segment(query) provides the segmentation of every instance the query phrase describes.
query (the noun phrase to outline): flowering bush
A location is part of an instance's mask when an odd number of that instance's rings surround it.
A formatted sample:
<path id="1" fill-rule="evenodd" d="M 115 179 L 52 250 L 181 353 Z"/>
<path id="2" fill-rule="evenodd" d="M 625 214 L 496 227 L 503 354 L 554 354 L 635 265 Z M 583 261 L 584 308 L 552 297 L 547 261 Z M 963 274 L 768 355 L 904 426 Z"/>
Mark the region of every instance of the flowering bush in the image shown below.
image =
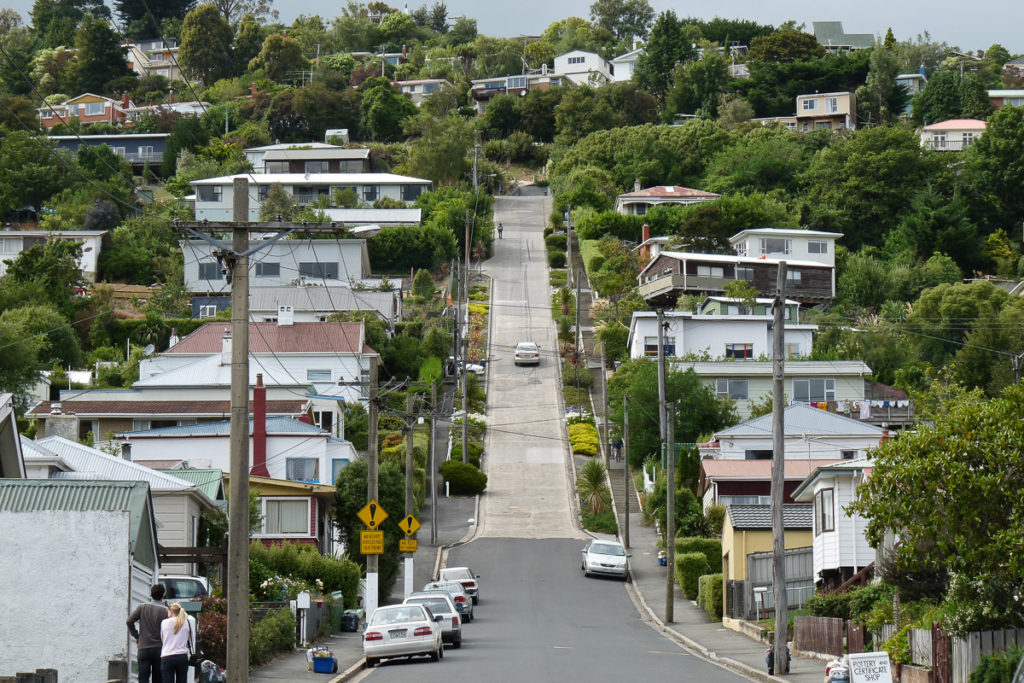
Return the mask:
<path id="1" fill-rule="evenodd" d="M 596 428 L 592 425 L 580 422 L 575 424 L 569 424 L 568 429 L 569 440 L 573 452 L 580 455 L 596 455 L 598 448 L 599 436 Z"/>

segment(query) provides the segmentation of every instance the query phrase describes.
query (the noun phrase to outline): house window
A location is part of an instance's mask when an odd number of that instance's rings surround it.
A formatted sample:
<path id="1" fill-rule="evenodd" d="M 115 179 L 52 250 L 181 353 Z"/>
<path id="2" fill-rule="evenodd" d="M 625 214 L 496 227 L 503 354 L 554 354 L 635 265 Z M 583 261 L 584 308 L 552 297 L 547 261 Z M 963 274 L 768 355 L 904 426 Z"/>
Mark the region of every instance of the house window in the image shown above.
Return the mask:
<path id="1" fill-rule="evenodd" d="M 716 380 L 716 395 L 720 397 L 727 398 L 734 400 L 744 400 L 748 399 L 748 379 L 738 379 L 720 378 Z"/>
<path id="2" fill-rule="evenodd" d="M 205 318 L 211 318 L 217 316 L 217 306 L 213 304 L 199 306 L 198 311 L 199 315 L 198 316 L 200 319 Z"/>
<path id="3" fill-rule="evenodd" d="M 817 110 L 817 100 L 813 99 L 806 99 L 802 101 L 802 109 L 806 111 L 813 110 Z"/>
<path id="4" fill-rule="evenodd" d="M 809 130 L 809 124 L 805 122 L 805 123 L 802 124 L 801 129 L 802 132 L 808 132 Z"/>
<path id="5" fill-rule="evenodd" d="M 835 384 L 835 379 L 831 378 L 813 378 L 809 379 L 793 379 L 793 392 L 794 400 L 798 402 L 811 402 L 834 401 L 836 397 Z"/>
<path id="6" fill-rule="evenodd" d="M 753 343 L 730 343 L 725 345 L 725 357 L 735 359 L 749 359 L 753 357 Z"/>
<path id="7" fill-rule="evenodd" d="M 273 262 L 257 262 L 255 269 L 255 277 L 272 277 L 276 278 L 280 276 L 280 264 Z"/>
<path id="8" fill-rule="evenodd" d="M 760 255 L 767 255 L 782 254 L 787 255 L 792 254 L 792 240 L 784 238 L 760 238 Z"/>
<path id="9" fill-rule="evenodd" d="M 287 161 L 265 161 L 265 169 L 266 173 L 289 173 L 289 165 Z"/>
<path id="10" fill-rule="evenodd" d="M 152 159 L 154 155 L 152 146 L 140 146 L 138 150 L 138 157 L 143 160 Z"/>
<path id="11" fill-rule="evenodd" d="M 315 482 L 319 482 L 319 460 L 316 458 L 286 458 L 286 479 L 294 481 Z"/>
<path id="12" fill-rule="evenodd" d="M 813 254 L 828 254 L 828 242 L 825 240 L 808 240 L 808 253 Z"/>
<path id="13" fill-rule="evenodd" d="M 85 115 L 92 116 L 102 115 L 106 110 L 106 103 L 102 102 L 85 103 Z"/>
<path id="14" fill-rule="evenodd" d="M 815 128 L 819 130 L 823 130 L 831 128 L 831 124 L 826 121 L 815 122 Z"/>
<path id="15" fill-rule="evenodd" d="M 334 414 L 330 411 L 314 411 L 313 415 L 314 419 L 314 424 L 324 430 L 333 433 Z"/>
<path id="16" fill-rule="evenodd" d="M 304 498 L 298 499 L 271 499 L 263 498 L 263 525 L 262 534 L 267 535 L 310 535 L 310 523 L 309 500 Z"/>
<path id="17" fill-rule="evenodd" d="M 507 88 L 527 88 L 527 77 L 516 77 L 507 79 Z"/>
<path id="18" fill-rule="evenodd" d="M 697 265 L 697 275 L 700 277 L 705 277 L 724 278 L 724 268 L 719 266 Z"/>
<path id="19" fill-rule="evenodd" d="M 327 173 L 329 170 L 329 162 L 324 160 L 317 161 L 306 161 L 304 167 L 305 173 Z"/>
<path id="20" fill-rule="evenodd" d="M 222 201 L 222 196 L 223 188 L 219 185 L 200 185 L 197 190 L 198 200 L 206 202 L 218 202 Z"/>
<path id="21" fill-rule="evenodd" d="M 747 256 L 747 242 L 743 242 L 735 245 L 735 252 L 738 256 L 745 257 Z"/>
<path id="22" fill-rule="evenodd" d="M 336 483 L 341 470 L 349 464 L 349 460 L 340 458 L 332 459 L 332 484 Z"/>
<path id="23" fill-rule="evenodd" d="M 790 359 L 797 359 L 802 357 L 801 349 L 799 344 L 795 343 L 786 344 L 786 357 Z"/>
<path id="24" fill-rule="evenodd" d="M 362 197 L 365 202 L 375 202 L 379 195 L 379 185 L 364 185 L 362 188 Z"/>
<path id="25" fill-rule="evenodd" d="M 824 109 L 826 113 L 838 113 L 838 98 L 834 97 L 828 97 L 824 99 Z"/>
<path id="26" fill-rule="evenodd" d="M 332 378 L 331 369 L 307 369 L 306 373 L 307 377 L 307 381 L 314 382 L 331 382 Z"/>
<path id="27" fill-rule="evenodd" d="M 18 238 L 0 238 L 0 252 L 5 253 L 18 253 L 21 249 L 21 240 Z"/>
<path id="28" fill-rule="evenodd" d="M 786 275 L 786 281 L 787 285 L 796 285 L 798 286 L 802 284 L 802 275 L 801 271 L 795 270 L 787 270 Z"/>
<path id="29" fill-rule="evenodd" d="M 350 190 L 357 199 L 358 197 L 358 188 L 354 186 L 332 186 L 331 193 L 333 198 L 336 194 Z M 358 170 L 353 171 L 345 171 L 348 172 L 358 172 Z"/>
<path id="30" fill-rule="evenodd" d="M 414 201 L 424 192 L 424 186 L 417 184 L 413 185 L 407 184 L 402 184 L 400 190 L 400 196 L 402 201 Z"/>
<path id="31" fill-rule="evenodd" d="M 846 460 L 850 460 L 855 459 L 857 451 L 855 450 L 841 450 L 841 455 L 842 459 Z"/>
<path id="32" fill-rule="evenodd" d="M 658 357 L 658 336 L 644 337 L 644 353 L 645 357 L 654 358 Z M 665 357 L 675 356 L 675 341 L 674 337 L 665 337 Z"/>
<path id="33" fill-rule="evenodd" d="M 568 57 L 568 64 L 583 64 L 585 61 L 585 57 L 581 56 L 575 57 Z"/>
<path id="34" fill-rule="evenodd" d="M 835 530 L 835 521 L 833 488 L 819 490 L 815 495 L 814 503 L 815 507 L 814 511 L 815 517 L 815 535 L 825 532 L 830 532 Z"/>
<path id="35" fill-rule="evenodd" d="M 754 281 L 754 271 L 752 267 L 746 266 L 736 266 L 736 280 L 740 280 L 750 282 Z"/>
<path id="36" fill-rule="evenodd" d="M 766 450 L 745 450 L 745 454 L 744 459 L 749 460 L 771 460 L 773 457 L 773 452 L 770 448 Z"/>
<path id="37" fill-rule="evenodd" d="M 301 277 L 322 279 L 338 279 L 338 263 L 334 262 L 303 262 L 299 264 L 299 274 Z"/>
<path id="38" fill-rule="evenodd" d="M 47 109 L 41 112 L 41 118 L 45 119 L 49 119 L 52 118 L 53 114 L 52 110 L 48 109 Z"/>
<path id="39" fill-rule="evenodd" d="M 262 203 L 267 199 L 269 195 L 269 191 L 270 187 L 267 185 L 257 185 L 257 200 Z"/>
<path id="40" fill-rule="evenodd" d="M 198 265 L 198 280 L 223 280 L 224 276 L 222 272 L 221 267 L 217 262 L 207 263 L 200 262 Z"/>

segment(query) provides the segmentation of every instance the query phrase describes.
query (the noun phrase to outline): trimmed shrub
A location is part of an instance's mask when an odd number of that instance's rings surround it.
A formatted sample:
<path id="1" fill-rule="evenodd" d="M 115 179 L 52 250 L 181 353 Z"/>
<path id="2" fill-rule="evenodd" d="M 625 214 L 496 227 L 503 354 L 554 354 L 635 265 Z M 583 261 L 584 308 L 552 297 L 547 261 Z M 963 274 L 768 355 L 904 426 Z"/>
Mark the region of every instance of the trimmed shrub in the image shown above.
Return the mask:
<path id="1" fill-rule="evenodd" d="M 582 524 L 585 529 L 593 532 L 614 534 L 618 534 L 618 525 L 614 514 L 611 508 L 607 508 L 601 512 L 595 515 L 590 513 L 589 509 L 585 508 L 582 511 Z"/>
<path id="2" fill-rule="evenodd" d="M 250 639 L 250 664 L 259 665 L 270 661 L 279 652 L 290 651 L 294 649 L 296 622 L 288 607 L 270 612 L 267 616 L 252 627 Z"/>
<path id="3" fill-rule="evenodd" d="M 1011 650 L 987 655 L 982 655 L 979 666 L 970 674 L 969 683 L 1011 683 L 1017 667 L 1024 653 L 1024 649 L 1016 648 Z"/>
<path id="4" fill-rule="evenodd" d="M 699 552 L 704 554 L 707 560 L 708 566 L 710 571 L 717 573 L 722 571 L 722 553 L 721 540 L 714 538 L 692 537 L 678 537 L 675 543 L 675 550 L 676 554 L 684 554 L 694 552 Z"/>
<path id="5" fill-rule="evenodd" d="M 723 575 L 719 573 L 701 576 L 699 581 L 700 589 L 700 605 L 713 621 L 721 621 L 723 613 Z"/>
<path id="6" fill-rule="evenodd" d="M 708 573 L 709 568 L 707 559 L 703 552 L 689 552 L 675 556 L 675 579 L 685 597 L 692 599 L 697 599 L 700 577 Z"/>
<path id="7" fill-rule="evenodd" d="M 563 251 L 559 251 L 556 249 L 548 249 L 547 253 L 549 268 L 566 268 L 566 253 Z"/>
<path id="8" fill-rule="evenodd" d="M 468 462 L 478 469 L 480 468 L 480 460 L 483 450 L 483 446 L 475 441 L 469 440 L 469 451 Z M 462 460 L 462 447 L 461 438 L 457 438 L 459 439 L 453 444 L 451 456 L 452 460 Z"/>
<path id="9" fill-rule="evenodd" d="M 559 249 L 563 251 L 567 250 L 567 235 L 564 233 L 560 233 L 556 234 L 551 234 L 545 237 L 545 243 L 549 249 Z"/>
<path id="10" fill-rule="evenodd" d="M 584 423 L 577 423 L 568 426 L 568 433 L 570 445 L 574 453 L 581 455 L 596 455 L 598 451 L 599 439 L 599 435 L 597 429 L 592 425 Z"/>
<path id="11" fill-rule="evenodd" d="M 833 594 L 817 594 L 808 599 L 803 605 L 811 616 L 828 617 L 846 619 L 850 619 L 850 606 L 853 593 L 849 591 L 843 593 Z"/>
<path id="12" fill-rule="evenodd" d="M 487 482 L 487 476 L 471 464 L 464 463 L 460 460 L 451 459 L 441 465 L 440 472 L 450 487 L 450 493 L 457 495 L 477 495 L 485 490 Z"/>
<path id="13" fill-rule="evenodd" d="M 562 375 L 563 385 L 575 387 L 588 388 L 592 387 L 594 382 L 593 373 L 585 366 L 575 366 L 567 361 L 563 361 Z"/>
<path id="14" fill-rule="evenodd" d="M 549 274 L 550 287 L 562 287 L 566 285 L 568 276 L 566 270 L 552 270 Z"/>

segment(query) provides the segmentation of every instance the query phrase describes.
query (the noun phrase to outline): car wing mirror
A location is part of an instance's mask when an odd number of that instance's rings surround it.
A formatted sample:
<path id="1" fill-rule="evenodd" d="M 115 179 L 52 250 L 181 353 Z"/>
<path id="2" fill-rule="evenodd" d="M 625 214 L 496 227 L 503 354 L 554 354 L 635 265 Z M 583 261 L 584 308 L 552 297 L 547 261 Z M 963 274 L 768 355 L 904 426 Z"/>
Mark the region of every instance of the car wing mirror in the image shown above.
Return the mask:
<path id="1" fill-rule="evenodd" d="M 477 574 L 476 576 L 475 574 L 475 578 L 479 579 L 480 578 L 481 578 L 479 574 Z"/>
<path id="2" fill-rule="evenodd" d="M 437 622 L 443 622 L 444 618 L 443 615 L 438 615 L 434 617 L 434 621 Z"/>

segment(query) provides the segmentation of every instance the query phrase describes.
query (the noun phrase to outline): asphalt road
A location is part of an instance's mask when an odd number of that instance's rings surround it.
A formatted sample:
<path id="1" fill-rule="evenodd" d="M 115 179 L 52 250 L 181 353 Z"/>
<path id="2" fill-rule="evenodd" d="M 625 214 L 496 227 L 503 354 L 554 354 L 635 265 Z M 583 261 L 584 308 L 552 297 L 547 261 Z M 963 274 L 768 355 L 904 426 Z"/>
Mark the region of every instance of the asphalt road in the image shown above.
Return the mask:
<path id="1" fill-rule="evenodd" d="M 483 270 L 493 278 L 491 351 L 488 366 L 488 440 L 484 465 L 490 481 L 482 498 L 475 539 L 450 551 L 447 566 L 468 566 L 481 576 L 481 600 L 472 623 L 465 626 L 463 648 L 447 650 L 442 662 L 398 660 L 361 673 L 353 680 L 449 682 L 457 680 L 482 680 L 490 682 L 551 681 L 692 681 L 719 683 L 746 680 L 693 655 L 645 624 L 622 581 L 582 577 L 579 554 L 588 537 L 576 524 L 568 456 L 564 443 L 557 379 L 558 352 L 550 311 L 550 292 L 542 231 L 551 207 L 549 197 L 497 198 L 494 219 L 503 223 L 504 234 Z M 539 343 L 543 359 L 538 367 L 514 367 L 511 349 L 522 339 Z"/>

